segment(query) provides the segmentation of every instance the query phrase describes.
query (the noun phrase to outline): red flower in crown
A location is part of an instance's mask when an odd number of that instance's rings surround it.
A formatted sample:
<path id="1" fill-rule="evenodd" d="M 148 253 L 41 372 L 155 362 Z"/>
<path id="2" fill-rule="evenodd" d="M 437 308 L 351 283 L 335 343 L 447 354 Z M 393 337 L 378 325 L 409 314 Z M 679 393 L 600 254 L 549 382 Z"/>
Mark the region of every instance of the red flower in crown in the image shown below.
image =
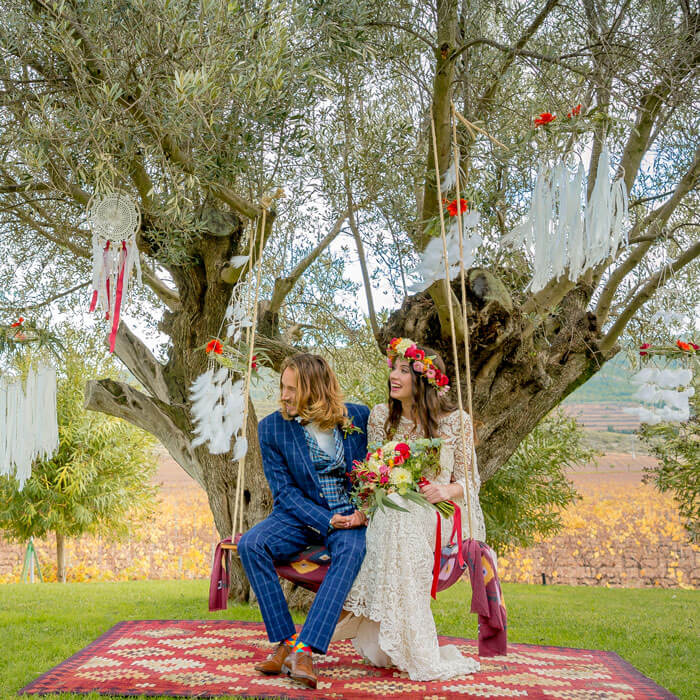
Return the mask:
<path id="1" fill-rule="evenodd" d="M 417 348 L 416 350 L 416 354 L 415 356 L 417 360 L 422 361 L 424 360 L 425 356 L 425 352 L 421 349 Z"/>
<path id="2" fill-rule="evenodd" d="M 447 375 L 440 373 L 437 379 L 438 386 L 442 387 L 447 385 L 449 383 L 449 379 Z"/>
<path id="3" fill-rule="evenodd" d="M 447 205 L 447 209 L 449 216 L 453 217 L 457 216 L 457 198 Z M 464 213 L 467 209 L 467 200 L 460 198 L 460 213 Z"/>
<path id="4" fill-rule="evenodd" d="M 554 115 L 548 112 L 544 112 L 539 115 L 534 121 L 535 127 L 540 127 L 538 126 L 546 125 L 550 123 L 556 119 L 556 115 Z"/>
<path id="5" fill-rule="evenodd" d="M 213 351 L 216 354 L 222 354 L 223 350 L 222 343 L 217 339 L 213 339 L 206 345 L 206 352 L 207 354 Z"/>
<path id="6" fill-rule="evenodd" d="M 417 348 L 415 345 L 410 347 L 405 351 L 404 356 L 407 358 L 417 359 Z"/>
<path id="7" fill-rule="evenodd" d="M 651 345 L 650 343 L 645 343 L 641 345 L 640 346 L 640 353 L 639 351 L 640 356 L 645 356 L 649 354 L 643 350 L 645 350 L 652 346 Z"/>
<path id="8" fill-rule="evenodd" d="M 21 326 L 25 319 L 23 317 L 19 317 L 17 321 L 11 324 L 10 327 L 17 327 Z"/>

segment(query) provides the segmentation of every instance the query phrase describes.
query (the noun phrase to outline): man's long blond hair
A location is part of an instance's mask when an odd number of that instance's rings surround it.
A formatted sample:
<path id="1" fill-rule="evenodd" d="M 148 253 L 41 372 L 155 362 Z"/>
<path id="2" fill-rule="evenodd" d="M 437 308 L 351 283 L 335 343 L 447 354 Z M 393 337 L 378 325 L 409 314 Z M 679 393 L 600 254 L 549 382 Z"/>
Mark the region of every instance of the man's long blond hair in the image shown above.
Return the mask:
<path id="1" fill-rule="evenodd" d="M 281 374 L 290 366 L 296 373 L 296 408 L 298 416 L 305 422 L 314 422 L 324 431 L 344 423 L 348 415 L 343 400 L 342 392 L 336 376 L 327 361 L 321 356 L 309 353 L 301 353 L 284 359 L 280 372 L 280 390 L 281 388 Z M 284 419 L 291 420 L 292 418 L 286 411 L 285 407 L 281 404 L 281 412 Z"/>

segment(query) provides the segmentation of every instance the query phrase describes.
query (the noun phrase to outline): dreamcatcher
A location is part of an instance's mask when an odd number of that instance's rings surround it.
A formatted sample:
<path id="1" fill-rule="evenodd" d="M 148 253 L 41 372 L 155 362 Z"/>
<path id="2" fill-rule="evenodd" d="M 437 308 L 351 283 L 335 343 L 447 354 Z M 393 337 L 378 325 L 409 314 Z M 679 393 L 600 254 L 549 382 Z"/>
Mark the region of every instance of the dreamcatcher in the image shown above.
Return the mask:
<path id="1" fill-rule="evenodd" d="M 530 207 L 522 222 L 510 233 L 502 237 L 501 242 L 514 248 L 524 246 L 533 253 L 533 277 L 527 288 L 536 294 L 552 279 L 559 279 L 568 271 L 568 278 L 575 283 L 585 271 L 594 267 L 610 256 L 614 256 L 620 247 L 627 244 L 626 236 L 628 212 L 628 197 L 623 177 L 610 180 L 610 157 L 607 144 L 603 143 L 597 167 L 595 184 L 589 200 L 584 207 L 585 182 L 583 165 L 580 161 L 573 174 L 563 161 L 552 168 L 542 165 L 539 169 Z"/>
<path id="2" fill-rule="evenodd" d="M 104 310 L 106 319 L 111 320 L 109 343 L 110 352 L 114 351 L 123 300 L 127 297 L 133 269 L 136 268 L 137 280 L 141 284 L 141 272 L 136 237 L 141 221 L 139 209 L 136 204 L 126 193 L 114 192 L 109 194 L 91 198 L 87 208 L 87 218 L 92 230 L 93 276 L 93 293 L 89 311 L 94 311 L 98 304 Z"/>

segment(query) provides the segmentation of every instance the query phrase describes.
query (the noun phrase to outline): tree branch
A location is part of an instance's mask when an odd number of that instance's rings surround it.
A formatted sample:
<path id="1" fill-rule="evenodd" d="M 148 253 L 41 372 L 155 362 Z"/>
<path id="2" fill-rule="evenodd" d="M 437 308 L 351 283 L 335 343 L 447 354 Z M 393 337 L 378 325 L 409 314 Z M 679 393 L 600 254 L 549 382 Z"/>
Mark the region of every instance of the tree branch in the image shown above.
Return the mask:
<path id="1" fill-rule="evenodd" d="M 506 57 L 502 65 L 498 69 L 496 77 L 493 81 L 486 89 L 478 101 L 474 113 L 478 115 L 487 108 L 489 103 L 495 94 L 501 79 L 515 60 L 515 58 L 539 28 L 553 9 L 554 9 L 560 0 L 548 0 L 545 5 L 517 42 L 514 47 L 510 48 Z"/>
<path id="2" fill-rule="evenodd" d="M 568 267 L 563 276 L 559 280 L 553 279 L 548 282 L 543 289 L 529 297 L 520 310 L 526 315 L 527 313 L 548 312 L 552 309 L 576 286 L 576 282 L 572 282 L 568 277 Z"/>
<path id="3" fill-rule="evenodd" d="M 362 241 L 355 219 L 351 207 L 349 221 L 358 254 L 368 307 L 370 323 L 376 342 L 381 343 L 381 334 L 375 310 L 371 285 L 366 258 Z M 350 192 L 348 190 L 349 202 L 351 202 Z"/>
<path id="4" fill-rule="evenodd" d="M 457 2 L 438 2 L 438 20 L 437 33 L 439 49 L 436 53 L 436 61 L 430 112 L 426 121 L 426 133 L 431 134 L 431 120 L 433 121 L 436 135 L 438 171 L 441 175 L 450 164 L 451 142 L 452 138 L 451 117 L 452 94 L 455 62 L 448 57 L 456 42 L 457 17 Z M 428 144 L 421 212 L 418 218 L 423 222 L 428 222 L 438 214 L 441 205 L 438 201 L 433 139 L 429 136 L 424 140 Z M 430 237 L 424 224 L 416 234 L 416 247 L 422 251 L 429 241 Z"/>
<path id="5" fill-rule="evenodd" d="M 700 62 L 700 46 L 696 46 L 690 57 L 686 61 L 681 57 L 676 57 L 672 64 L 673 68 L 670 75 L 656 85 L 642 98 L 635 125 L 631 130 L 621 158 L 618 175 L 624 173 L 624 181 L 628 192 L 630 192 L 636 177 L 644 155 L 651 144 L 650 137 L 654 123 L 666 99 L 677 86 L 682 79 L 693 72 Z M 700 23 L 696 23 L 696 34 L 697 30 Z"/>
<path id="6" fill-rule="evenodd" d="M 297 353 L 303 351 L 303 349 L 291 345 L 281 340 L 274 339 L 260 334 L 255 334 L 255 347 L 262 349 L 270 359 L 272 369 L 278 371 L 284 359 Z"/>
<path id="7" fill-rule="evenodd" d="M 700 240 L 688 249 L 675 261 L 662 267 L 644 286 L 620 314 L 611 328 L 600 343 L 601 352 L 605 353 L 610 350 L 616 341 L 623 332 L 631 318 L 644 303 L 651 298 L 666 275 L 670 273 L 675 273 L 689 263 L 700 256 Z"/>
<path id="8" fill-rule="evenodd" d="M 690 191 L 695 188 L 700 178 L 700 147 L 697 147 L 694 160 L 688 171 L 684 175 L 677 186 L 672 196 L 662 205 L 651 212 L 640 222 L 633 227 L 629 234 L 629 240 L 633 241 L 641 231 L 653 226 L 652 232 L 645 236 L 645 240 L 637 245 L 623 263 L 612 272 L 601 293 L 595 312 L 602 327 L 607 319 L 614 296 L 620 284 L 626 275 L 637 266 L 645 254 L 661 234 L 666 223 L 682 198 Z M 609 258 L 594 270 L 593 279 L 597 281 L 613 259 Z"/>
<path id="9" fill-rule="evenodd" d="M 9 313 L 19 310 L 25 312 L 37 309 L 48 305 L 57 300 L 86 287 L 91 284 L 91 280 L 73 287 L 67 290 L 52 296 L 49 298 L 41 302 L 29 305 L 17 305 L 12 308 L 0 308 L 0 312 Z"/>
<path id="10" fill-rule="evenodd" d="M 450 318 L 449 303 L 452 303 L 456 337 L 457 343 L 462 343 L 464 336 L 463 316 L 460 310 L 460 306 L 459 302 L 450 284 L 450 299 L 446 299 L 445 284 L 444 280 L 438 280 L 431 285 L 427 290 L 431 297 L 436 307 L 440 324 L 442 336 L 448 339 L 451 331 L 450 324 Z"/>
<path id="11" fill-rule="evenodd" d="M 412 28 L 398 23 L 383 21 L 373 21 L 368 23 L 364 26 L 377 27 L 391 27 L 403 31 L 412 35 L 430 47 L 433 52 L 437 52 L 437 46 L 427 37 L 418 32 Z"/>
<path id="12" fill-rule="evenodd" d="M 142 278 L 144 282 L 169 309 L 174 312 L 180 310 L 180 298 L 178 293 L 168 287 L 154 274 L 150 271 L 146 265 L 142 265 Z"/>
<path id="13" fill-rule="evenodd" d="M 249 266 L 248 263 L 235 269 L 227 262 L 221 269 L 220 277 L 225 283 L 233 285 L 245 274 Z M 272 233 L 273 224 L 276 217 L 276 211 L 273 209 L 269 209 L 266 216 L 265 225 L 265 230 L 262 234 L 264 238 L 263 246 L 263 250 Z M 251 267 L 257 263 L 260 253 L 260 247 L 257 243 L 253 249 Z M 256 240 L 258 240 L 262 223 L 262 215 L 255 224 L 256 228 Z"/>
<path id="14" fill-rule="evenodd" d="M 119 326 L 116 338 L 115 349 L 115 354 L 129 370 L 150 393 L 154 397 L 169 405 L 171 400 L 169 389 L 163 371 L 163 366 L 159 363 L 145 344 L 135 335 L 131 331 L 123 320 Z"/>
<path id="15" fill-rule="evenodd" d="M 203 471 L 192 450 L 188 437 L 171 414 L 176 410 L 155 398 L 145 395 L 127 384 L 109 379 L 89 380 L 86 384 L 84 406 L 87 410 L 97 411 L 125 420 L 157 437 L 175 460 L 201 487 L 205 488 Z"/>
<path id="16" fill-rule="evenodd" d="M 464 52 L 476 45 L 488 45 L 512 56 L 509 65 L 516 56 L 523 56 L 562 66 L 564 68 L 570 71 L 587 77 L 590 73 L 584 69 L 572 66 L 564 61 L 568 58 L 574 58 L 580 56 L 584 56 L 583 50 L 561 56 L 550 56 L 540 53 L 509 46 L 484 37 L 479 37 L 468 42 L 451 54 L 451 59 L 454 60 Z M 592 47 L 583 47 L 587 49 Z"/>
<path id="17" fill-rule="evenodd" d="M 286 297 L 299 279 L 308 268 L 312 264 L 316 261 L 321 254 L 340 233 L 344 222 L 348 217 L 348 210 L 340 215 L 331 229 L 313 250 L 295 266 L 288 276 L 275 279 L 273 291 L 269 307 L 269 312 L 273 314 L 278 313 Z"/>
<path id="18" fill-rule="evenodd" d="M 30 192 L 49 191 L 54 188 L 45 183 L 35 183 L 31 181 L 23 184 L 19 183 L 8 184 L 0 186 L 0 194 L 9 194 L 21 192 Z"/>
<path id="19" fill-rule="evenodd" d="M 32 0 L 33 7 L 48 14 L 56 21 L 64 22 L 85 58 L 85 67 L 93 81 L 102 83 L 110 77 L 107 67 L 99 57 L 97 52 L 92 48 L 77 19 L 68 16 L 63 5 L 55 7 L 45 0 Z M 154 136 L 167 156 L 189 174 L 195 174 L 195 167 L 193 161 L 180 147 L 171 135 L 159 135 L 152 119 L 138 105 L 138 96 L 125 93 L 119 99 L 130 114 Z M 214 197 L 227 204 L 238 213 L 250 219 L 257 217 L 260 213 L 260 208 L 241 197 L 221 183 L 209 183 L 204 186 Z"/>

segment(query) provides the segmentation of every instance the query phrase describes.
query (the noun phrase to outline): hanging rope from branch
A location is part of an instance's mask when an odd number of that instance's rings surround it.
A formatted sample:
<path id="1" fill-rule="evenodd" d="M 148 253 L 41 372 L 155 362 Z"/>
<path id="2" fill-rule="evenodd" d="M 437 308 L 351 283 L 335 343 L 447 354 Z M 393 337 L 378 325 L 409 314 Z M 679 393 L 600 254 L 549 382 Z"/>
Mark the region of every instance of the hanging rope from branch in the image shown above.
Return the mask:
<path id="1" fill-rule="evenodd" d="M 467 450 L 466 434 L 461 387 L 460 371 L 452 297 L 452 292 L 450 282 L 450 274 L 441 187 L 441 180 L 437 152 L 437 143 L 434 119 L 431 107 L 431 130 L 438 202 L 438 207 L 440 215 L 440 226 L 443 251 L 445 273 L 444 282 L 449 314 L 451 336 L 455 370 L 455 376 L 460 424 L 460 437 L 463 453 L 466 457 Z M 466 497 L 469 530 L 469 539 L 473 539 L 472 532 L 472 516 L 471 493 L 467 485 L 465 497 Z M 464 331 L 465 338 L 468 334 L 468 328 L 465 322 Z M 459 197 L 458 193 L 457 212 L 460 212 Z M 472 443 L 473 441 L 473 418 L 472 420 Z M 470 378 L 467 374 L 467 381 L 470 382 Z M 460 225 L 460 240 L 462 238 Z M 467 301 L 463 298 L 463 304 Z"/>

